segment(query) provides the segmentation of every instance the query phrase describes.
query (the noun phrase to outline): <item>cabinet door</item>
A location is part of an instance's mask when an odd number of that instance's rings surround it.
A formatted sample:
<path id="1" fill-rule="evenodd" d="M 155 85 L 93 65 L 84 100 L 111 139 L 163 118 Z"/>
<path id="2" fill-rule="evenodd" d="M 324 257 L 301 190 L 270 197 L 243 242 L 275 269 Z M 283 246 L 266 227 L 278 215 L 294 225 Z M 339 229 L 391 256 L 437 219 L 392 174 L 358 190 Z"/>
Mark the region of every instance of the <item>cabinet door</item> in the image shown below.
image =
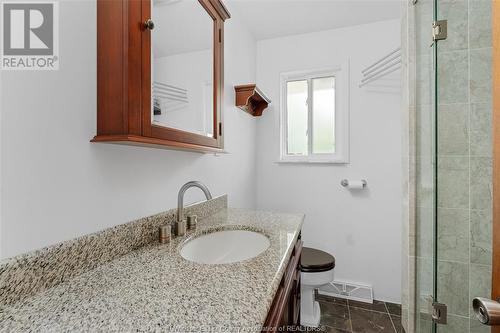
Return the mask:
<path id="1" fill-rule="evenodd" d="M 296 326 L 300 325 L 300 271 L 301 270 L 297 269 L 294 281 L 294 284 L 291 297 L 290 304 L 291 321 L 290 325 L 295 326 Z"/>
<path id="2" fill-rule="evenodd" d="M 229 19 L 229 14 L 220 0 L 97 0 L 97 134 L 91 141 L 188 150 L 205 152 L 220 151 L 223 147 L 223 124 L 221 115 L 223 88 L 223 62 L 224 20 Z"/>
<path id="3" fill-rule="evenodd" d="M 145 26 L 145 35 L 143 39 L 143 122 L 143 135 L 153 138 L 222 149 L 222 121 L 221 117 L 223 53 L 223 19 L 217 10 L 218 1 L 206 0 L 193 1 L 189 0 L 174 1 L 170 0 L 142 0 Z M 148 26 L 153 22 L 154 28 Z"/>
<path id="4" fill-rule="evenodd" d="M 262 331 L 267 331 L 271 330 L 280 331 L 296 331 L 298 326 L 300 325 L 300 263 L 302 248 L 302 242 L 299 235 L 299 237 L 293 251 L 289 262 L 277 291 L 270 309 Z"/>

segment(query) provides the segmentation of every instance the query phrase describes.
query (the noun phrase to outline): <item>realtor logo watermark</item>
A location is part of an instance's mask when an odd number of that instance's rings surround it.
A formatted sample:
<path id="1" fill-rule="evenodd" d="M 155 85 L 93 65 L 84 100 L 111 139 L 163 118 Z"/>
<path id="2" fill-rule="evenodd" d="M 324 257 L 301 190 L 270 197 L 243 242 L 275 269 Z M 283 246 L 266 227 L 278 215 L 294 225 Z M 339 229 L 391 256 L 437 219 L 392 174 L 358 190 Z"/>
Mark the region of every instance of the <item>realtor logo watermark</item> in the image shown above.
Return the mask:
<path id="1" fill-rule="evenodd" d="M 58 9 L 58 2 L 33 2 L 7 1 L 1 3 L 2 33 L 2 45 L 0 69 L 5 70 L 57 70 L 59 66 Z"/>

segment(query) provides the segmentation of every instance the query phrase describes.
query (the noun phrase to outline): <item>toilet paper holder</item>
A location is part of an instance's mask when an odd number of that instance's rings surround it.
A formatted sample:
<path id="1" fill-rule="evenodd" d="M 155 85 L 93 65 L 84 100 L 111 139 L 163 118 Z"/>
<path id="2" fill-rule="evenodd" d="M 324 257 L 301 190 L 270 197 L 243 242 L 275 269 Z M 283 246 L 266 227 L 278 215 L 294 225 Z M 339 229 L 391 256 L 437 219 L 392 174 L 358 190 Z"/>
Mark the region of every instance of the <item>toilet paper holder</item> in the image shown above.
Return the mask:
<path id="1" fill-rule="evenodd" d="M 341 186 L 345 187 L 349 187 L 349 180 L 347 179 L 343 179 L 343 181 L 342 179 L 340 183 L 341 185 Z M 364 179 L 361 180 L 361 182 L 364 189 L 367 185 L 367 181 Z"/>

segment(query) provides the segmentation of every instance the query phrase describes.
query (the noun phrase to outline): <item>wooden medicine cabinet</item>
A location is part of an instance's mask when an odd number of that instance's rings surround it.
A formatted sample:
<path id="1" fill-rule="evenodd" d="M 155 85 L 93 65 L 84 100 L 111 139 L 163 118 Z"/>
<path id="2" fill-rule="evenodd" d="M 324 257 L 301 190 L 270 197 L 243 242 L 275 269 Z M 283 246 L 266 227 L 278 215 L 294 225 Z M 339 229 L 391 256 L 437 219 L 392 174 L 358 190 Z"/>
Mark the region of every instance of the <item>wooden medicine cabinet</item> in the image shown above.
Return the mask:
<path id="1" fill-rule="evenodd" d="M 223 150 L 223 127 L 222 116 L 223 90 L 223 66 L 224 21 L 231 16 L 220 0 L 179 1 L 175 0 L 97 0 L 97 134 L 91 141 L 208 152 L 218 152 Z"/>

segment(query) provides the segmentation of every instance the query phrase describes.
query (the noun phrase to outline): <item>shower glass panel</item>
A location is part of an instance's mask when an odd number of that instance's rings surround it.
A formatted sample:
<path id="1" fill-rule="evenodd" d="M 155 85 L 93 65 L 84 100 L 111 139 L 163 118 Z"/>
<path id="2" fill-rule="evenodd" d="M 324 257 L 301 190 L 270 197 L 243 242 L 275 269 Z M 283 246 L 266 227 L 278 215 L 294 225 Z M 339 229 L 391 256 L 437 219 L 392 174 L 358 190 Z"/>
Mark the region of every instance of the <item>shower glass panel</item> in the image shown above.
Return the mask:
<path id="1" fill-rule="evenodd" d="M 413 36 L 410 40 L 414 48 L 413 61 L 415 84 L 413 93 L 414 97 L 415 147 L 415 220 L 416 236 L 415 240 L 416 274 L 415 306 L 416 318 L 415 326 L 417 332 L 435 332 L 435 326 L 431 318 L 431 311 L 429 306 L 435 298 L 436 290 L 435 276 L 437 257 L 436 227 L 437 223 L 437 138 L 436 134 L 437 120 L 437 84 L 436 57 L 437 51 L 432 39 L 432 25 L 435 15 L 435 0 L 420 0 L 414 5 L 413 10 L 414 27 Z"/>
<path id="2" fill-rule="evenodd" d="M 413 63 L 415 86 L 412 92 L 413 100 L 411 105 L 414 109 L 415 149 L 415 260 L 416 267 L 415 326 L 417 332 L 485 333 L 490 331 L 488 327 L 481 325 L 472 315 L 471 300 L 475 297 L 489 297 L 491 284 L 491 258 L 492 200 L 491 181 L 492 159 L 491 134 L 491 45 L 491 0 L 417 0 L 413 6 L 413 25 L 414 31 L 410 32 L 410 64 Z M 432 22 L 447 20 L 447 39 L 432 42 Z M 447 308 L 447 324 L 437 323 L 432 318 L 432 302 L 444 303 Z"/>
<path id="3" fill-rule="evenodd" d="M 492 197 L 491 101 L 491 54 L 491 12 L 492 0 L 435 0 L 436 20 L 447 20 L 448 38 L 437 42 L 437 83 L 436 87 L 437 133 L 437 227 L 436 232 L 437 254 L 435 262 L 437 302 L 447 304 L 447 325 L 437 324 L 437 332 L 478 333 L 490 331 L 489 327 L 481 325 L 472 314 L 472 297 L 490 297 L 491 277 L 491 227 Z"/>

